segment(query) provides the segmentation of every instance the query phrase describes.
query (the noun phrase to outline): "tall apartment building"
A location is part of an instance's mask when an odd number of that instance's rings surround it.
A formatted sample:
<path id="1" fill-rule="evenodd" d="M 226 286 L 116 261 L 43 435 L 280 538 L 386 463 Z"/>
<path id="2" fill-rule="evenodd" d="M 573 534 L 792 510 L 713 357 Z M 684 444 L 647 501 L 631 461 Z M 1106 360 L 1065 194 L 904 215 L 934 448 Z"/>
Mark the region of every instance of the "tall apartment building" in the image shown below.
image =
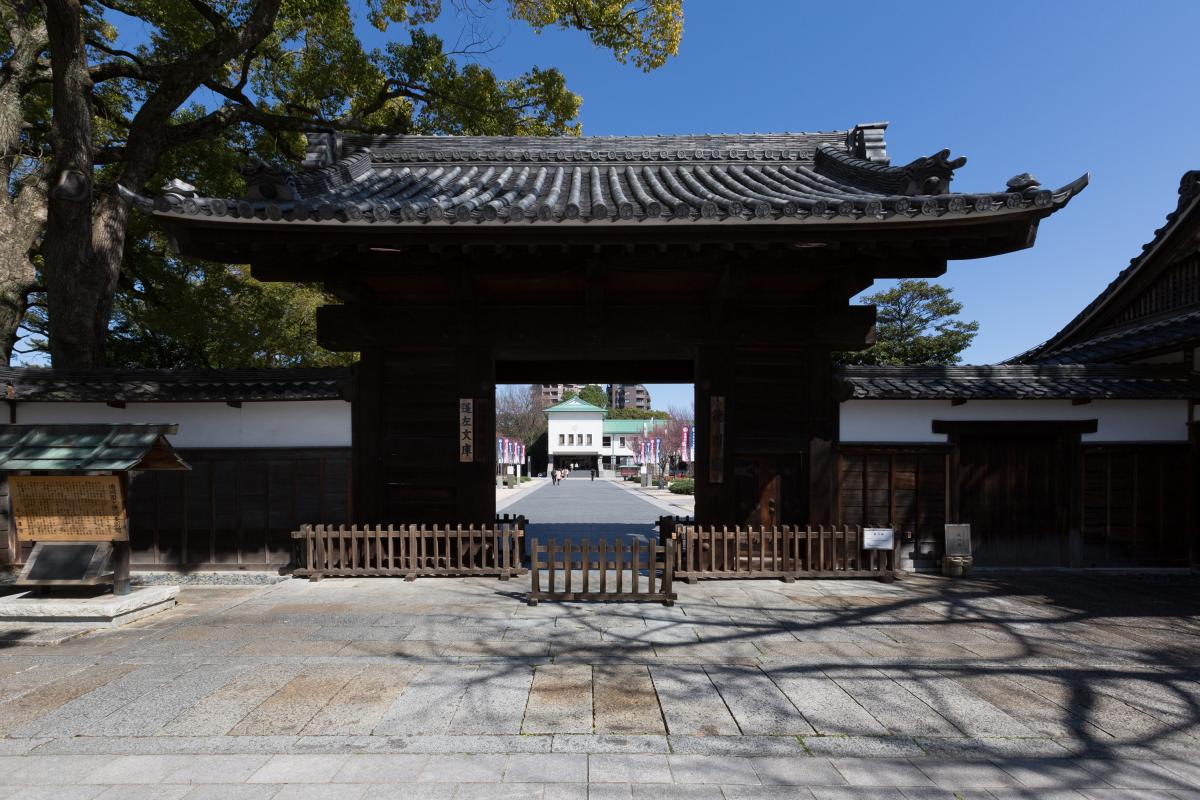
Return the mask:
<path id="1" fill-rule="evenodd" d="M 562 401 L 565 392 L 569 391 L 573 391 L 577 393 L 584 388 L 587 384 L 533 384 L 531 387 L 531 393 L 535 398 L 540 397 L 544 405 L 551 405 L 556 404 Z"/>
<path id="2" fill-rule="evenodd" d="M 643 384 L 609 384 L 606 390 L 611 406 L 616 409 L 635 408 L 633 409 L 647 410 L 651 409 L 651 395 Z"/>

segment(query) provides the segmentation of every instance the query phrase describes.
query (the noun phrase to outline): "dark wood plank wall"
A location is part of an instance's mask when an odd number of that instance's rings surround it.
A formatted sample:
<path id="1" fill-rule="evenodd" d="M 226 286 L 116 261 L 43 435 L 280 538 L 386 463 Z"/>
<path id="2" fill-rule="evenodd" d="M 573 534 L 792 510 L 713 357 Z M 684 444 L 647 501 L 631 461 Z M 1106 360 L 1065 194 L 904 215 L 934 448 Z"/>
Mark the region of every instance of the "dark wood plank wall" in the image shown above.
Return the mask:
<path id="1" fill-rule="evenodd" d="M 696 359 L 696 412 L 703 438 L 697 443 L 696 482 L 696 520 L 703 524 L 806 524 L 815 513 L 822 524 L 833 524 L 827 501 L 813 504 L 810 497 L 809 456 L 816 431 L 831 439 L 831 413 L 820 400 L 829 400 L 825 383 L 807 379 L 828 369 L 828 353 L 812 348 L 700 348 Z M 719 456 L 710 452 L 711 415 L 710 395 L 725 397 L 724 439 Z M 710 459 L 719 457 L 724 464 L 721 483 L 710 482 Z"/>
<path id="2" fill-rule="evenodd" d="M 973 552 L 977 564 L 1000 566 L 1068 566 L 1070 557 L 1068 536 L 1070 477 L 1065 446 L 1059 437 L 1047 435 L 988 435 L 961 435 L 951 465 L 952 488 L 951 511 L 953 515 L 957 499 L 957 521 L 971 523 Z"/>
<path id="3" fill-rule="evenodd" d="M 838 524 L 896 527 L 898 536 L 916 538 L 916 558 L 928 560 L 941 557 L 945 521 L 972 522 L 978 564 L 1062 566 L 1068 557 L 1066 493 L 1062 457 L 1053 441 L 1042 439 L 997 441 L 976 439 L 961 442 L 956 452 L 946 445 L 902 446 L 843 445 L 838 448 Z M 1189 451 L 1187 444 L 1083 445 L 1082 474 L 1083 566 L 1186 567 L 1190 525 L 1188 518 Z M 955 470 L 949 469 L 951 457 L 958 457 L 957 486 L 950 483 Z M 960 506 L 956 519 L 951 519 L 952 498 L 957 493 Z"/>
<path id="4" fill-rule="evenodd" d="M 132 559 L 135 568 L 261 569 L 286 565 L 293 554 L 290 533 L 304 523 L 333 524 L 350 523 L 352 515 L 351 448 L 289 448 L 285 449 L 180 449 L 180 453 L 193 469 L 187 472 L 142 472 L 134 474 L 129 501 Z"/>
<path id="5" fill-rule="evenodd" d="M 357 368 L 356 399 L 353 411 L 354 470 L 357 477 L 356 521 L 365 524 L 395 523 L 486 524 L 494 520 L 494 394 L 494 365 L 490 352 L 464 347 L 365 351 Z M 479 460 L 465 463 L 458 458 L 458 399 L 475 399 L 475 438 Z"/>
<path id="6" fill-rule="evenodd" d="M 838 457 L 838 524 L 868 527 L 894 527 L 902 542 L 911 539 L 915 542 L 914 554 L 917 559 L 930 560 L 941 557 L 948 508 L 947 475 L 949 448 L 943 445 L 905 447 L 840 447 Z"/>
<path id="7" fill-rule="evenodd" d="M 353 518 L 350 448 L 181 450 L 193 471 L 135 474 L 130 501 L 133 563 L 141 568 L 237 569 L 279 567 L 290 561 L 290 532 L 303 523 L 342 524 Z M 980 564 L 1017 563 L 1060 564 L 1066 544 L 1056 520 L 1064 519 L 1052 446 L 976 442 L 967 446 L 957 488 L 949 486 L 951 449 L 944 445 L 912 446 L 840 446 L 837 457 L 837 524 L 895 527 L 901 536 L 914 535 L 918 559 L 939 558 L 953 490 L 968 496 L 957 517 L 977 525 L 977 557 Z M 1187 444 L 1086 445 L 1082 448 L 1083 566 L 1187 566 L 1191 523 L 1188 517 L 1189 449 Z M 0 565 L 20 561 L 9 522 L 7 483 L 0 478 Z"/>
<path id="8" fill-rule="evenodd" d="M 1083 503 L 1084 565 L 1186 566 L 1188 554 L 1188 495 L 1189 445 L 1110 445 L 1085 447 L 1083 451 L 1084 479 Z"/>

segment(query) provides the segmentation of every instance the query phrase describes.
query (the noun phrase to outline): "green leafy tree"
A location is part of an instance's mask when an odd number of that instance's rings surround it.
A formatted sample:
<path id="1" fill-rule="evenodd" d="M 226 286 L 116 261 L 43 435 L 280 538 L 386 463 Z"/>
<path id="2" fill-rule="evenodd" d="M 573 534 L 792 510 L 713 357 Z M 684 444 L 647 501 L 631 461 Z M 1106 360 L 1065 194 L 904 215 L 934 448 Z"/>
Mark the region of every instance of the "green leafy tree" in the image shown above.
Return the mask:
<path id="1" fill-rule="evenodd" d="M 865 350 L 840 354 L 839 361 L 845 364 L 886 365 L 942 365 L 959 363 L 962 353 L 971 343 L 980 328 L 978 322 L 955 319 L 962 309 L 962 304 L 954 300 L 950 289 L 927 280 L 902 280 L 894 287 L 869 296 L 864 299 L 877 307 L 876 343 Z"/>
<path id="2" fill-rule="evenodd" d="M 472 52 L 451 52 L 428 28 L 444 11 L 439 0 L 50 0 L 4 0 L 0 13 L 7 37 L 0 52 L 21 69 L 4 71 L 21 114 L 15 144 L 2 138 L 10 120 L 0 116 L 0 149 L 29 158 L 37 167 L 32 184 L 47 186 L 46 222 L 34 245 L 0 249 L 0 260 L 25 261 L 15 270 L 0 262 L 0 300 L 32 291 L 28 266 L 40 257 L 49 351 L 56 366 L 97 366 L 105 363 L 105 346 L 114 312 L 120 313 L 119 288 L 138 285 L 140 278 L 122 273 L 122 263 L 138 231 L 117 186 L 144 193 L 157 193 L 172 156 L 193 149 L 215 159 L 195 163 L 194 183 L 205 193 L 230 178 L 230 156 L 244 162 L 251 155 L 279 163 L 295 163 L 302 154 L 302 131 L 312 127 L 368 133 L 528 134 L 578 134 L 579 97 L 567 89 L 564 76 L 557 69 L 533 67 L 518 77 L 503 79 L 471 59 Z M 592 43 L 643 69 L 654 69 L 677 51 L 682 28 L 682 0 L 506 0 L 508 15 L 539 30 L 554 26 L 584 32 Z M 369 49 L 355 30 L 357 10 L 378 30 L 393 32 L 393 40 L 381 49 Z M 488 0 L 460 0 L 454 9 L 483 14 Z M 9 206 L 18 199 L 17 182 L 9 177 Z M 145 42 L 129 51 L 117 44 L 130 37 Z M 182 259 L 175 262 L 183 272 L 195 276 L 195 268 Z M 13 322 L 0 313 L 0 338 Z"/>
<path id="3" fill-rule="evenodd" d="M 658 419 L 665 420 L 671 417 L 670 412 L 650 409 L 624 408 L 622 409 L 609 409 L 609 417 L 613 419 Z"/>
<path id="4" fill-rule="evenodd" d="M 609 404 L 608 398 L 601 386 L 594 384 L 587 384 L 579 393 L 580 399 L 592 405 L 602 408 L 607 408 Z"/>

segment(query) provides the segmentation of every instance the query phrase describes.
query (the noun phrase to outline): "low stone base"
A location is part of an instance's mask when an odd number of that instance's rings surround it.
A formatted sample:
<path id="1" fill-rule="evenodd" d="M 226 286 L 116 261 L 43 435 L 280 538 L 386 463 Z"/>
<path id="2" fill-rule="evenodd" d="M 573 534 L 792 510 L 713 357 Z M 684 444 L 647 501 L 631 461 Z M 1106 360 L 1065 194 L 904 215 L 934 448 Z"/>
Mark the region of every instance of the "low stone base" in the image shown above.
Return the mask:
<path id="1" fill-rule="evenodd" d="M 168 610 L 176 605 L 176 598 L 179 593 L 179 586 L 135 587 L 128 595 L 118 596 L 108 593 L 91 596 L 72 596 L 38 595 L 28 590 L 18 593 L 0 597 L 0 625 L 10 626 L 14 623 L 77 626 L 82 629 L 89 629 L 121 626 L 140 618 Z"/>

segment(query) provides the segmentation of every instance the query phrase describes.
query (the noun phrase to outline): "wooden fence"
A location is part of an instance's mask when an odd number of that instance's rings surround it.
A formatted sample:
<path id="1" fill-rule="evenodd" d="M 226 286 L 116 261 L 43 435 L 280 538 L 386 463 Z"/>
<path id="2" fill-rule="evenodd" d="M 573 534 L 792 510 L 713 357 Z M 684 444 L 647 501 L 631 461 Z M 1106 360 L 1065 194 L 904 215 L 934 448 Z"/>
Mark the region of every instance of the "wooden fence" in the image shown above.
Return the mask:
<path id="1" fill-rule="evenodd" d="M 326 576 L 348 577 L 400 576 L 412 581 L 419 576 L 498 576 L 502 581 L 526 571 L 521 565 L 523 530 L 510 526 L 479 527 L 407 525 L 393 526 L 347 526 L 305 525 L 291 534 L 299 546 L 297 561 L 300 565 L 293 575 L 317 580 Z"/>
<path id="2" fill-rule="evenodd" d="M 659 517 L 656 523 L 659 533 L 659 538 L 660 544 L 672 538 L 672 534 L 681 526 L 695 526 L 695 518 L 692 516 L 666 515 Z"/>
<path id="3" fill-rule="evenodd" d="M 676 561 L 673 540 L 658 545 L 634 539 L 628 544 L 622 540 L 593 542 L 551 541 L 543 547 L 534 537 L 529 542 L 531 578 L 531 590 L 527 596 L 528 605 L 537 605 L 539 600 L 573 601 L 578 600 L 660 602 L 667 606 L 674 605 L 673 576 Z M 545 584 L 542 577 L 544 571 L 546 575 Z"/>
<path id="4" fill-rule="evenodd" d="M 787 582 L 800 578 L 850 577 L 873 577 L 891 580 L 895 579 L 896 551 L 863 550 L 861 528 L 847 526 L 837 528 L 788 526 L 764 527 L 700 527 L 692 525 L 678 525 L 671 535 L 675 542 L 674 576 L 690 583 L 699 578 L 779 578 Z"/>

